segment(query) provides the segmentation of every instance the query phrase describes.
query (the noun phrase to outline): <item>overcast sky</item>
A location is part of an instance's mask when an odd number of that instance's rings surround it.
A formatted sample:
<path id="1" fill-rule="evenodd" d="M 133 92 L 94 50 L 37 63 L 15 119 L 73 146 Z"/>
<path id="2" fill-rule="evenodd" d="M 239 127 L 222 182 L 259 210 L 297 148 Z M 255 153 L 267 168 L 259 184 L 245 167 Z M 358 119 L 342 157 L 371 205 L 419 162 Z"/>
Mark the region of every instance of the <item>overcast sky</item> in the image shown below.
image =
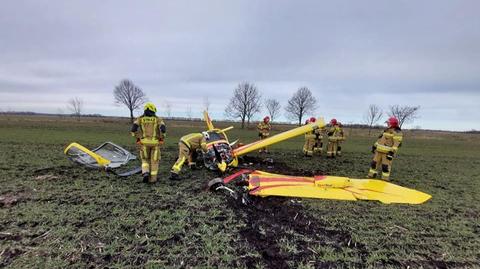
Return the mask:
<path id="1" fill-rule="evenodd" d="M 184 116 L 189 109 L 200 116 L 204 98 L 209 97 L 213 118 L 223 118 L 225 106 L 236 85 L 243 81 L 255 82 L 263 97 L 278 99 L 283 105 L 299 87 L 308 86 L 318 100 L 317 116 L 334 117 L 345 123 L 361 122 L 369 104 L 375 103 L 386 109 L 393 104 L 421 106 L 420 118 L 406 127 L 419 126 L 423 128 L 461 130 L 480 129 L 480 1 L 383 1 L 245 1 L 52 1 L 2 1 L 0 8 L 0 110 L 14 110 L 56 113 L 65 110 L 67 99 L 77 96 L 85 100 L 85 113 L 129 116 L 126 109 L 114 105 L 112 91 L 122 78 L 128 78 L 142 88 L 163 114 L 165 102 L 171 102 L 174 115 Z"/>

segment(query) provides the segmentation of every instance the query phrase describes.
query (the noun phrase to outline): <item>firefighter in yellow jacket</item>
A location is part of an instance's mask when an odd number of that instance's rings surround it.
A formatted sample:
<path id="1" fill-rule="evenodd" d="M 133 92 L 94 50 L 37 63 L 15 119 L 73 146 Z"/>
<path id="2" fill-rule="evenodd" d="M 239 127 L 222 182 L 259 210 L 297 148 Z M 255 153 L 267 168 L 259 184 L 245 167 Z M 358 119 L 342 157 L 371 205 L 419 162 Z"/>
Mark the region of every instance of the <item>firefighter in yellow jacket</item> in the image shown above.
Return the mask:
<path id="1" fill-rule="evenodd" d="M 368 176 L 370 178 L 375 178 L 377 175 L 377 171 L 381 164 L 382 175 L 382 179 L 389 180 L 391 169 L 392 161 L 399 148 L 401 145 L 403 137 L 401 129 L 400 130 L 398 119 L 394 117 L 390 117 L 387 121 L 388 128 L 383 131 L 376 142 L 372 147 L 372 151 L 374 155 L 369 171 Z"/>
<path id="2" fill-rule="evenodd" d="M 258 136 L 262 139 L 268 138 L 270 134 L 271 126 L 269 122 L 270 122 L 270 118 L 269 116 L 265 116 L 262 122 L 258 123 L 257 128 L 258 132 L 259 132 Z M 266 147 L 263 148 L 258 151 L 261 153 L 268 153 L 268 151 Z"/>
<path id="3" fill-rule="evenodd" d="M 318 128 L 314 130 L 313 134 L 315 135 L 315 141 L 313 149 L 313 153 L 317 153 L 320 155 L 322 154 L 323 150 L 323 136 L 325 132 L 325 130 L 322 126 L 322 128 Z"/>
<path id="4" fill-rule="evenodd" d="M 142 170 L 143 182 L 155 183 L 157 179 L 158 169 L 160 158 L 160 145 L 163 144 L 166 131 L 166 126 L 162 119 L 156 116 L 157 109 L 153 103 L 149 102 L 144 105 L 144 114 L 134 121 L 131 131 L 132 136 L 136 137 L 140 152 L 140 156 L 142 164 Z"/>
<path id="5" fill-rule="evenodd" d="M 304 155 L 308 157 L 312 157 L 316 141 L 316 136 L 315 131 L 312 131 L 305 133 L 305 143 L 303 149 Z M 316 122 L 316 120 L 314 117 L 310 117 L 312 118 L 306 120 L 305 125 Z"/>
<path id="6" fill-rule="evenodd" d="M 195 163 L 193 160 L 193 155 L 196 154 L 197 150 L 201 150 L 206 153 L 207 148 L 206 143 L 209 138 L 208 132 L 204 132 L 200 133 L 194 133 L 183 136 L 180 140 L 178 144 L 179 148 L 178 158 L 174 165 L 172 166 L 171 171 L 170 180 L 179 180 L 179 174 L 185 162 L 187 162 L 190 168 L 194 167 Z"/>
<path id="7" fill-rule="evenodd" d="M 343 130 L 340 126 L 339 121 L 338 123 L 336 119 L 332 119 L 330 122 L 330 127 L 327 132 L 328 139 L 327 152 L 327 158 L 333 158 L 336 156 L 340 156 L 341 154 L 341 149 L 340 142 L 344 141 L 345 140 L 345 136 Z"/>

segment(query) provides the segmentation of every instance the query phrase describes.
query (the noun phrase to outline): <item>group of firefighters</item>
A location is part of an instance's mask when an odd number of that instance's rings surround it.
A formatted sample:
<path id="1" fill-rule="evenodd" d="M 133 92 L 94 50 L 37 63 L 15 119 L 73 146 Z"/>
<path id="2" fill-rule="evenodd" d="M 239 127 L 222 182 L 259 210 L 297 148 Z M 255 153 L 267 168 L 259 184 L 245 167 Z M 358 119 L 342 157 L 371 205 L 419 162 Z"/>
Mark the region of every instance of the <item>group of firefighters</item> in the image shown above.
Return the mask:
<path id="1" fill-rule="evenodd" d="M 144 106 L 144 114 L 135 120 L 131 129 L 131 133 L 136 139 L 142 163 L 142 176 L 144 182 L 153 183 L 157 181 L 158 167 L 161 156 L 160 151 L 160 147 L 164 142 L 166 135 L 166 126 L 163 120 L 156 115 L 157 109 L 153 103 L 149 102 Z M 378 169 L 381 167 L 381 178 L 385 180 L 389 179 L 393 159 L 402 143 L 402 134 L 399 124 L 398 119 L 394 117 L 390 117 L 387 121 L 387 127 L 378 138 L 372 148 L 373 157 L 368 174 L 368 178 L 376 178 Z M 335 119 L 331 119 L 328 126 L 322 128 L 318 128 L 310 132 L 305 134 L 305 143 L 303 149 L 305 156 L 312 157 L 315 153 L 322 154 L 324 137 L 327 137 L 327 158 L 333 158 L 336 156 L 341 156 L 341 143 L 345 141 L 345 135 L 342 128 L 342 124 Z M 208 132 L 194 133 L 183 136 L 178 143 L 179 151 L 177 160 L 171 169 L 170 179 L 174 180 L 178 180 L 180 171 L 186 162 L 190 168 L 195 168 L 194 155 L 199 151 L 206 152 L 206 147 L 209 136 Z M 271 130 L 270 117 L 266 116 L 257 126 L 258 134 L 261 139 L 268 138 Z M 304 123 L 309 124 L 316 122 L 316 120 L 313 116 Z M 268 148 L 263 148 L 258 152 L 263 153 L 268 153 Z"/>
<path id="2" fill-rule="evenodd" d="M 336 156 L 341 156 L 341 148 L 340 143 L 345 141 L 345 135 L 343 131 L 341 123 L 335 119 L 331 119 L 328 128 L 319 128 L 305 134 L 305 143 L 303 149 L 304 155 L 308 157 L 312 157 L 316 153 L 320 155 L 323 153 L 323 144 L 324 136 L 328 137 L 327 138 L 327 158 L 333 158 Z M 315 123 L 316 119 L 312 116 L 310 119 L 306 120 L 305 124 Z"/>

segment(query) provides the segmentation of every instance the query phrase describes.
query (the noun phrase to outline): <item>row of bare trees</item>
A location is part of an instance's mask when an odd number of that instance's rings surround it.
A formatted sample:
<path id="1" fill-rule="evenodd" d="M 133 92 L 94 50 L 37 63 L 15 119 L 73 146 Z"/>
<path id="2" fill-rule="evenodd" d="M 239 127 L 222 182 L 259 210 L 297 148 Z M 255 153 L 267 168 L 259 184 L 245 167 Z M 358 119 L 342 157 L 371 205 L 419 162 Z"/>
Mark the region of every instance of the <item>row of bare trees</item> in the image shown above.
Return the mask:
<path id="1" fill-rule="evenodd" d="M 245 123 L 249 124 L 253 116 L 261 111 L 261 95 L 258 89 L 254 84 L 247 82 L 241 82 L 234 90 L 234 92 L 225 110 L 225 114 L 231 118 L 240 120 L 242 128 L 245 128 Z M 301 125 L 306 115 L 314 113 L 316 107 L 317 101 L 310 90 L 306 87 L 300 87 L 289 100 L 285 109 L 287 117 Z M 421 106 L 407 106 L 393 105 L 389 107 L 389 111 L 385 114 L 396 117 L 399 121 L 399 126 L 402 127 L 404 123 L 414 122 L 412 121 L 418 117 L 418 112 Z M 365 120 L 369 128 L 369 134 L 374 125 L 378 123 L 384 114 L 381 108 L 377 105 L 371 104 L 365 116 Z M 275 99 L 267 99 L 265 102 L 266 109 L 272 121 L 277 118 L 280 113 L 281 107 L 280 103 Z"/>
<path id="2" fill-rule="evenodd" d="M 225 114 L 231 118 L 240 120 L 242 128 L 245 128 L 245 123 L 249 124 L 252 118 L 261 111 L 262 99 L 258 89 L 254 84 L 247 82 L 241 82 L 234 90 L 234 92 L 225 110 Z M 130 80 L 124 79 L 115 87 L 113 93 L 116 105 L 125 105 L 130 113 L 130 119 L 133 123 L 134 117 L 133 112 L 138 109 L 148 100 L 142 89 L 136 85 Z M 285 109 L 287 117 L 301 125 L 305 116 L 309 114 L 314 113 L 317 101 L 310 90 L 306 87 L 300 87 L 289 100 Z M 394 105 L 389 107 L 388 116 L 395 116 L 399 121 L 400 128 L 405 123 L 411 122 L 418 117 L 419 106 L 404 106 Z M 378 123 L 384 114 L 381 108 L 377 105 L 371 104 L 365 115 L 365 121 L 369 127 L 369 134 L 374 125 Z M 272 121 L 280 115 L 281 107 L 280 102 L 275 99 L 271 98 L 264 101 L 266 110 Z M 73 115 L 80 119 L 84 104 L 83 100 L 77 96 L 68 101 L 67 108 Z M 166 101 L 164 105 L 167 116 L 171 117 L 171 110 L 172 106 L 170 102 Z M 208 111 L 210 107 L 210 100 L 206 96 L 203 101 L 204 105 L 204 109 Z M 191 118 L 192 114 L 191 106 L 187 108 L 187 116 Z"/>
<path id="3" fill-rule="evenodd" d="M 421 106 L 406 106 L 394 105 L 389 107 L 389 111 L 386 114 L 390 117 L 392 116 L 397 118 L 399 121 L 399 127 L 401 128 L 405 122 L 406 123 L 413 122 L 418 116 L 418 112 Z M 365 121 L 369 127 L 369 135 L 373 126 L 379 122 L 384 114 L 381 108 L 377 105 L 371 104 L 368 109 L 365 115 Z"/>
<path id="4" fill-rule="evenodd" d="M 247 82 L 241 82 L 234 90 L 234 92 L 225 110 L 226 115 L 231 118 L 240 120 L 243 129 L 246 123 L 249 124 L 253 116 L 261 111 L 261 95 L 254 84 Z M 303 119 L 306 115 L 315 111 L 316 103 L 316 99 L 307 87 L 300 87 L 289 100 L 285 109 L 288 118 L 298 122 L 299 126 L 301 124 Z M 272 121 L 277 118 L 280 113 L 281 107 L 280 102 L 275 99 L 267 99 L 264 104 L 269 115 Z"/>

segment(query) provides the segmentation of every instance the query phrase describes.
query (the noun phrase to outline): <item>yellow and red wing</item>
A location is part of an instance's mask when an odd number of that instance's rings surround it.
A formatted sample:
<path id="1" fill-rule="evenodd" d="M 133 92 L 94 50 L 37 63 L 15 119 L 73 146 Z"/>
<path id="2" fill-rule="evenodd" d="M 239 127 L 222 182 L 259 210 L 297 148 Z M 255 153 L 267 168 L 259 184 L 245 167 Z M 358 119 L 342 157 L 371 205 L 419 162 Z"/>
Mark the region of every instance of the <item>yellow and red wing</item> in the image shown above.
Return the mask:
<path id="1" fill-rule="evenodd" d="M 298 197 L 327 199 L 348 200 L 376 200 L 386 204 L 395 203 L 420 204 L 425 202 L 432 197 L 428 194 L 415 190 L 399 186 L 382 180 L 362 179 L 352 179 L 345 177 L 326 176 L 308 177 L 303 177 L 289 176 L 267 173 L 260 171 L 254 171 L 249 176 L 249 189 L 251 195 L 266 196 L 275 196 Z"/>

